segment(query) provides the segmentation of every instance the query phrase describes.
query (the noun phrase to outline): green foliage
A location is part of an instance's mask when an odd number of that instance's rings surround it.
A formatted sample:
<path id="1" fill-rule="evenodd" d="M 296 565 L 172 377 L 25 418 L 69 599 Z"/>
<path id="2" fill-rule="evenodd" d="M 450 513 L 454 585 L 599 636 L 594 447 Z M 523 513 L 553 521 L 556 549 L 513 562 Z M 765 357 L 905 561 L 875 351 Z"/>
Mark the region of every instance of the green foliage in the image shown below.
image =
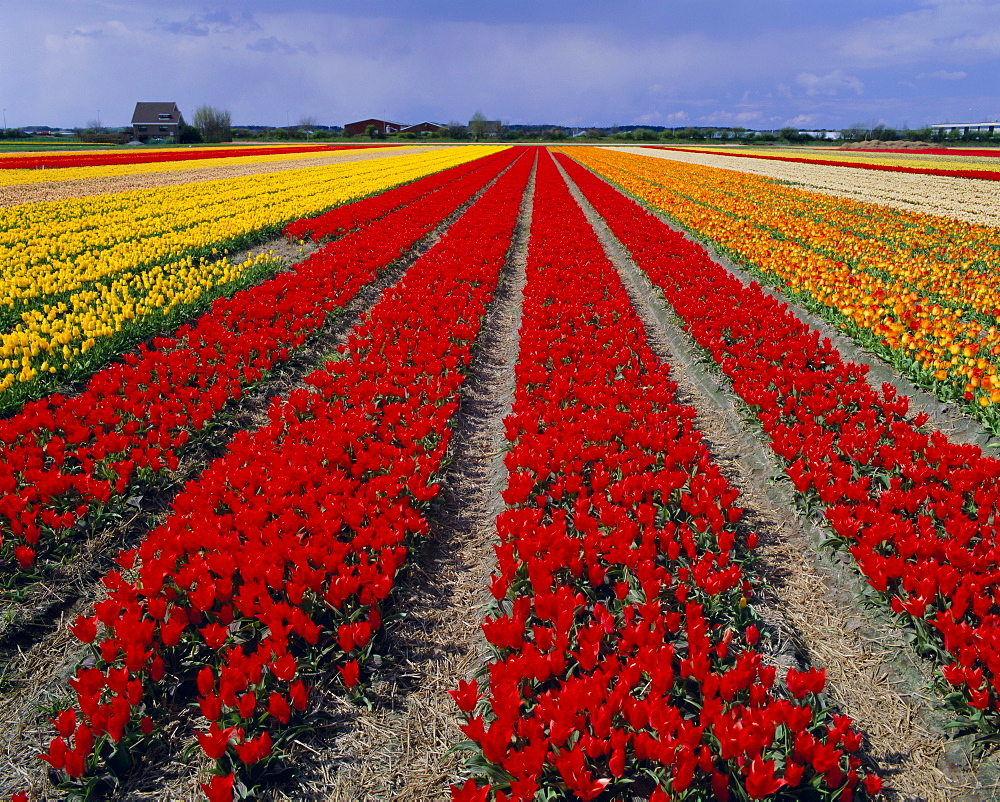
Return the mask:
<path id="1" fill-rule="evenodd" d="M 201 133 L 203 140 L 210 143 L 228 142 L 232 141 L 231 116 L 229 111 L 205 105 L 197 108 L 194 113 L 193 124 Z"/>
<path id="2" fill-rule="evenodd" d="M 177 140 L 179 144 L 197 144 L 203 141 L 202 133 L 195 126 L 185 125 L 181 127 Z"/>

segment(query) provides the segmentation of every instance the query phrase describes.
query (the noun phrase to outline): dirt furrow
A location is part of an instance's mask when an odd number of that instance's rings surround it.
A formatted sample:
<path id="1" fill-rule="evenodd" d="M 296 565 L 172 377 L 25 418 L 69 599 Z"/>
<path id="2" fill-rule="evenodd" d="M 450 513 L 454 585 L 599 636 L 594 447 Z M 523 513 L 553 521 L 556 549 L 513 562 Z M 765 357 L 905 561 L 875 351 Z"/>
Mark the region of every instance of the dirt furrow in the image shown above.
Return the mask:
<path id="1" fill-rule="evenodd" d="M 177 474 L 165 485 L 134 500 L 135 515 L 86 544 L 83 553 L 50 582 L 24 593 L 25 599 L 0 612 L 0 796 L 30 786 L 42 794 L 41 798 L 63 798 L 44 783 L 44 764 L 36 757 L 53 733 L 45 711 L 55 699 L 68 698 L 68 679 L 86 653 L 66 627 L 78 614 L 87 613 L 104 596 L 99 577 L 114 567 L 113 559 L 120 549 L 133 547 L 168 514 L 171 500 L 186 482 L 195 478 L 211 460 L 223 454 L 236 433 L 268 424 L 267 410 L 274 396 L 286 396 L 295 388 L 313 389 L 302 380 L 325 362 L 339 358 L 337 350 L 360 320 L 378 302 L 384 292 L 400 280 L 412 264 L 437 243 L 453 223 L 495 182 L 495 178 L 415 245 L 409 252 L 389 265 L 374 282 L 360 291 L 342 311 L 331 315 L 325 327 L 287 362 L 277 365 L 265 381 L 248 390 L 240 400 L 225 407 L 209 437 L 182 456 Z M 188 726 L 177 726 L 173 735 L 167 732 L 164 745 L 130 777 L 122 795 L 130 799 L 180 800 L 201 798 L 195 776 L 208 767 Z M 303 259 L 315 249 L 314 245 L 297 246 L 280 239 L 259 248 L 279 250 L 291 263 Z M 190 748 L 195 756 L 192 760 L 183 753 Z"/>
<path id="2" fill-rule="evenodd" d="M 759 611 L 785 643 L 774 659 L 783 665 L 795 660 L 826 668 L 830 700 L 865 731 L 867 755 L 887 781 L 886 799 L 949 800 L 980 785 L 965 769 L 962 750 L 950 753 L 942 715 L 935 709 L 926 666 L 916 658 L 896 627 L 859 607 L 860 583 L 852 568 L 827 556 L 818 546 L 826 534 L 815 523 L 798 514 L 788 484 L 779 478 L 783 474 L 741 412 L 741 403 L 712 372 L 624 248 L 572 183 L 571 189 L 597 231 L 609 257 L 615 263 L 644 322 L 653 350 L 673 367 L 673 379 L 679 384 L 678 400 L 697 410 L 696 424 L 727 479 L 740 491 L 740 503 L 747 511 L 746 522 L 760 537 L 758 573 L 765 579 Z"/>

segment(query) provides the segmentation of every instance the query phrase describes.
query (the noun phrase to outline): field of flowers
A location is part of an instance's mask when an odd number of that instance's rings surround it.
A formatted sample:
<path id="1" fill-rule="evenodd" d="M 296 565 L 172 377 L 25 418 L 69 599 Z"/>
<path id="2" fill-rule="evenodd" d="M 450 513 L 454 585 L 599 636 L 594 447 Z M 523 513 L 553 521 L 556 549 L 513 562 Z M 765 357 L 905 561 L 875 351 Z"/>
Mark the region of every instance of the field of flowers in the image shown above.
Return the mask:
<path id="1" fill-rule="evenodd" d="M 995 181 L 1000 179 L 1000 171 L 995 159 L 985 158 L 952 161 L 930 158 L 931 154 L 921 157 L 921 152 L 908 152 L 904 155 L 882 151 L 833 151 L 821 149 L 809 149 L 805 154 L 788 151 L 777 153 L 772 149 L 751 148 L 719 148 L 711 149 L 689 148 L 672 148 L 660 146 L 648 146 L 661 149 L 708 153 L 743 158 L 779 161 L 804 164 L 828 164 L 845 167 L 920 175 L 953 177 Z M 969 151 L 958 151 L 967 155 Z"/>
<path id="2" fill-rule="evenodd" d="M 217 297 L 254 283 L 278 266 L 266 253 L 234 264 L 228 254 L 268 240 L 286 223 L 481 156 L 482 148 L 458 149 L 263 175 L 46 203 L 18 205 L 0 211 L 0 409 L 8 409 L 85 374 L 146 335 L 171 327 Z"/>
<path id="3" fill-rule="evenodd" d="M 128 154 L 93 154 L 87 157 L 83 153 L 49 154 L 42 156 L 0 155 L 0 187 L 11 187 L 60 181 L 80 181 L 89 179 L 127 176 L 141 174 L 170 173 L 250 163 L 262 164 L 301 160 L 310 160 L 320 156 L 354 150 L 380 150 L 386 153 L 399 146 L 384 146 L 377 148 L 351 146 L 295 147 L 290 147 L 174 150 L 160 151 L 154 150 Z"/>
<path id="4" fill-rule="evenodd" d="M 316 153 L 362 147 L 355 145 L 280 145 L 276 146 L 206 147 L 189 147 L 182 150 L 175 148 L 146 148 L 131 152 L 112 150 L 103 151 L 49 152 L 42 154 L 0 154 L 0 171 L 19 169 L 66 169 L 80 167 L 131 164 L 145 164 L 239 157 L 256 157 L 281 154 Z"/>
<path id="5" fill-rule="evenodd" d="M 843 705 L 803 631 L 792 631 L 780 605 L 780 572 L 762 546 L 779 531 L 760 499 L 774 483 L 788 488 L 787 520 L 825 527 L 827 543 L 805 558 L 842 565 L 844 587 L 872 603 L 852 614 L 896 637 L 924 678 L 909 691 L 929 719 L 951 717 L 960 733 L 987 745 L 1000 731 L 1000 580 L 997 533 L 1000 463 L 980 448 L 952 441 L 890 384 L 876 386 L 788 304 L 819 310 L 904 373 L 995 427 L 1000 423 L 996 229 L 808 193 L 760 177 L 589 147 L 468 146 L 253 177 L 12 207 L 1 228 L 6 296 L 0 429 L 0 655 L 9 665 L 0 676 L 0 792 L 16 801 L 70 798 L 404 798 L 469 800 L 683 800 L 952 798 L 961 791 L 988 792 L 992 757 L 930 729 L 967 761 L 907 773 L 865 727 L 872 712 Z M 436 645 L 415 662 L 399 634 L 420 584 L 479 583 L 439 597 L 451 615 L 471 623 L 467 641 L 429 632 Z M 379 744 L 392 740 L 397 763 L 411 741 L 434 768 L 415 788 L 336 785 L 343 769 L 384 761 Z M 741 431 L 769 456 L 764 476 L 739 473 L 745 443 L 704 433 L 721 410 L 682 388 L 712 381 L 738 405 Z M 474 518 L 488 533 L 488 566 L 464 565 L 446 582 L 444 521 Z M 407 695 L 444 674 L 433 738 L 408 723 Z M 680 223 L 780 289 L 785 301 L 737 275 L 671 224 Z M 228 255 L 277 233 L 303 249 L 294 264 L 267 251 L 245 262 Z M 486 467 L 487 487 L 460 492 L 456 476 Z M 684 343 L 702 364 L 672 363 L 666 341 Z M 363 726 L 379 707 L 390 710 L 393 730 Z M 487 435 L 502 443 L 497 453 L 462 447 Z M 833 614 L 817 589 L 816 618 Z M 485 393 L 493 411 L 477 417 Z"/>
<path id="6" fill-rule="evenodd" d="M 590 149 L 579 156 L 588 165 L 751 268 L 767 283 L 779 286 L 802 303 L 825 312 L 837 324 L 943 399 L 962 402 L 994 431 L 1000 430 L 1000 416 L 994 408 L 1000 401 L 997 277 L 994 268 L 1000 249 L 1000 232 L 994 228 L 916 214 L 808 192 L 756 176 Z"/>

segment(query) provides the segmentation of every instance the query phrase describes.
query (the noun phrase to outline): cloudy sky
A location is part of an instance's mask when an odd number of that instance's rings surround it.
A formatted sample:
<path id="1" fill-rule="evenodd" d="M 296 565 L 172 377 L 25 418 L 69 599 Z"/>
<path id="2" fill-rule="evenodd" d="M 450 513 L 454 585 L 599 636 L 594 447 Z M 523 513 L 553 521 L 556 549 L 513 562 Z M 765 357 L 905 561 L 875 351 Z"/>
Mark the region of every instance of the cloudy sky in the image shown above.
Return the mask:
<path id="1" fill-rule="evenodd" d="M 98 119 L 105 125 L 128 125 L 135 101 L 176 101 L 188 118 L 203 103 L 230 110 L 235 124 L 286 125 L 307 116 L 329 125 L 376 116 L 402 122 L 467 120 L 475 111 L 509 122 L 566 124 L 740 125 L 750 128 L 840 128 L 857 123 L 919 126 L 930 123 L 1000 119 L 1000 0 L 715 0 L 505 0 L 485 4 L 470 0 L 50 0 L 39 2 L 0 1 L 0 99 L 7 125 L 84 126 Z"/>

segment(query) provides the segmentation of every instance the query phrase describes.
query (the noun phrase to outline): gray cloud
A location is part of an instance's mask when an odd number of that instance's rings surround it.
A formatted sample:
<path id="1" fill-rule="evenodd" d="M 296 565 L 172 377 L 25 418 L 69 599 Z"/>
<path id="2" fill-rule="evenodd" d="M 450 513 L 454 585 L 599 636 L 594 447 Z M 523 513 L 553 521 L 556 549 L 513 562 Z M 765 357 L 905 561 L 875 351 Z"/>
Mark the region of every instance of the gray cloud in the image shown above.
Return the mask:
<path id="1" fill-rule="evenodd" d="M 864 91 L 864 85 L 862 81 L 854 76 L 844 74 L 841 70 L 837 69 L 823 75 L 818 75 L 806 72 L 800 73 L 796 76 L 796 83 L 803 88 L 808 96 L 825 95 L 837 95 L 845 91 L 851 91 L 860 96 Z"/>
<path id="2" fill-rule="evenodd" d="M 103 37 L 105 34 L 104 30 L 100 28 L 92 29 L 76 28 L 71 31 L 69 35 L 73 37 L 79 37 L 95 39 Z"/>
<path id="3" fill-rule="evenodd" d="M 294 47 L 274 36 L 261 38 L 245 46 L 249 51 L 264 53 L 277 53 L 292 54 L 297 52 L 297 48 Z"/>
<path id="4" fill-rule="evenodd" d="M 1000 4 L 990 0 L 920 0 L 921 9 L 878 19 L 868 19 L 856 24 L 839 45 L 839 55 L 858 66 L 885 66 L 917 63 L 923 60 L 939 63 L 950 61 L 966 63 L 1000 58 Z"/>
<path id="5" fill-rule="evenodd" d="M 160 30 L 175 35 L 205 37 L 214 34 L 261 31 L 252 14 L 245 10 L 235 13 L 222 9 L 217 9 L 190 15 L 186 20 L 165 20 L 157 18 L 154 22 L 155 27 Z"/>
<path id="6" fill-rule="evenodd" d="M 967 78 L 967 73 L 963 71 L 951 71 L 939 70 L 928 73 L 921 73 L 917 75 L 917 79 L 931 79 L 949 81 L 961 80 Z"/>

